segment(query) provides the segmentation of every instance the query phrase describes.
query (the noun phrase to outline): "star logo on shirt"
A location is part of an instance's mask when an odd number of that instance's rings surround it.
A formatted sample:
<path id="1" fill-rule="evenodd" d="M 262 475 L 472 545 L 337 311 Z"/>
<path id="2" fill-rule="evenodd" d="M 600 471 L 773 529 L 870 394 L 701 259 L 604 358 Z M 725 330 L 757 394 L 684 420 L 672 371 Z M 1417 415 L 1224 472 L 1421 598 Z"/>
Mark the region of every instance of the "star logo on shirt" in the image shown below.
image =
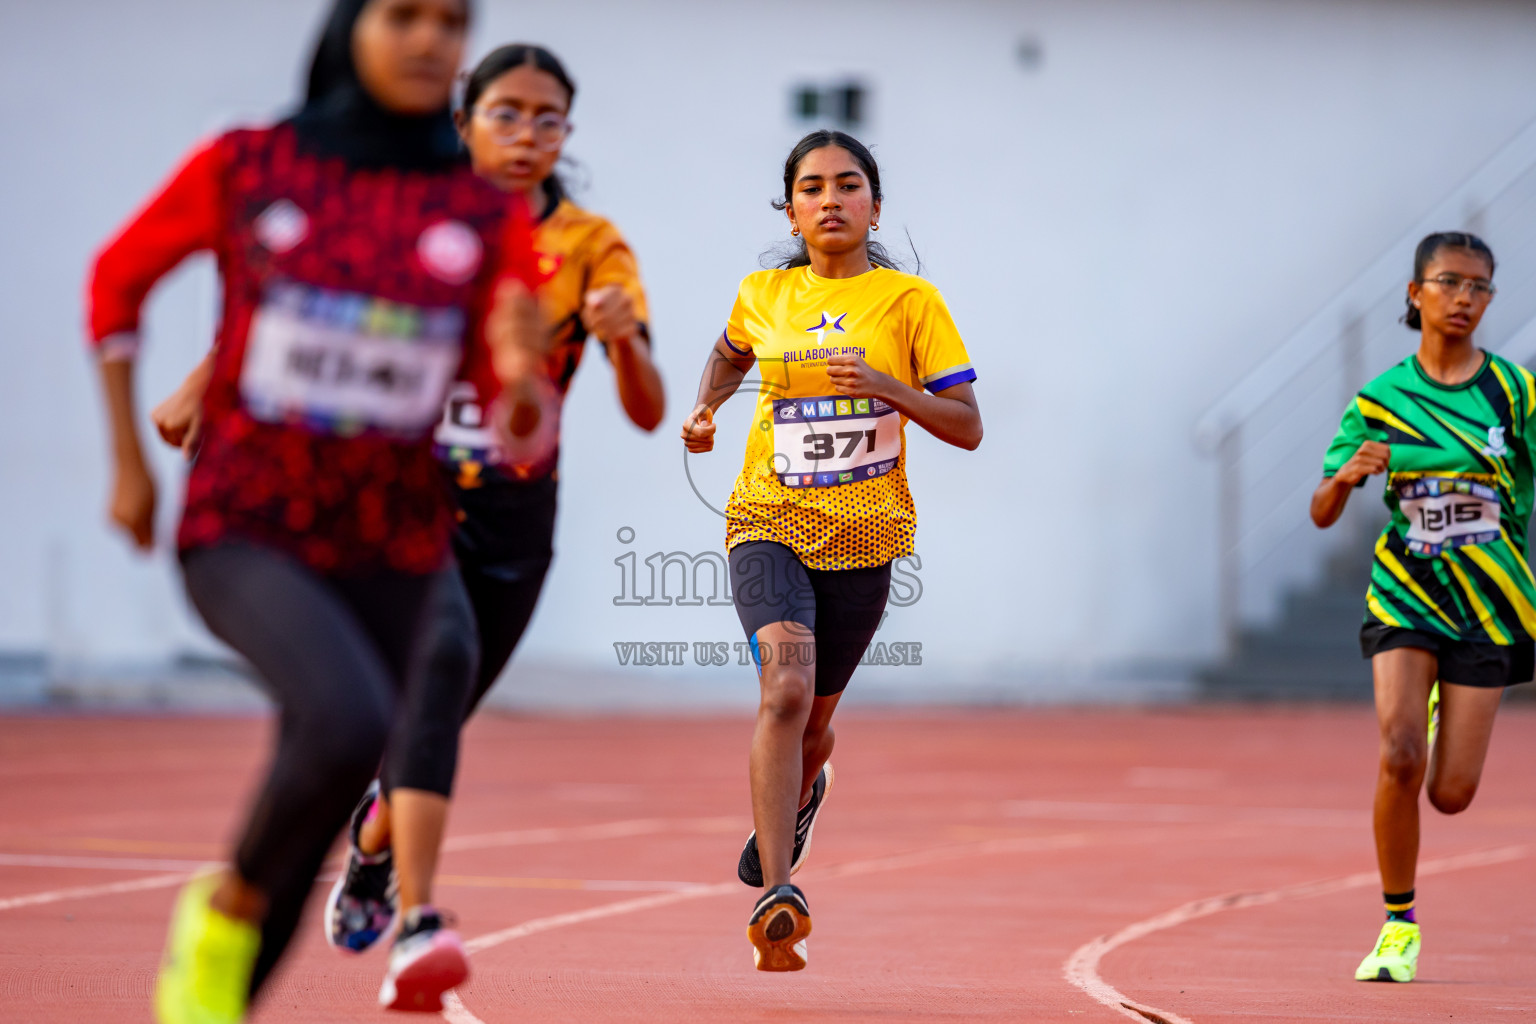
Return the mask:
<path id="1" fill-rule="evenodd" d="M 846 333 L 842 323 L 846 316 L 846 313 L 833 316 L 824 311 L 820 315 L 820 323 L 807 329 L 806 333 L 816 333 L 818 346 L 823 344 L 825 334 L 829 332 Z"/>

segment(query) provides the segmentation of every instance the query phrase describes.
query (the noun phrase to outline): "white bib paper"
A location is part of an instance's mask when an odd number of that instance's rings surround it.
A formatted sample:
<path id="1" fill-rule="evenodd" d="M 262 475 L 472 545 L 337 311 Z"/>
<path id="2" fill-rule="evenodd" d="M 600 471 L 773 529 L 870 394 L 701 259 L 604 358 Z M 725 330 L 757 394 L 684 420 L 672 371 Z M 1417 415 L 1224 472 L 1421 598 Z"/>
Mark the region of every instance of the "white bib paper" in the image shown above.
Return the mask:
<path id="1" fill-rule="evenodd" d="M 783 484 L 792 487 L 823 487 L 852 483 L 884 475 L 894 468 L 901 451 L 900 414 L 893 408 L 877 399 L 851 399 L 844 396 L 780 399 L 773 401 L 774 470 Z"/>
<path id="2" fill-rule="evenodd" d="M 487 464 L 499 462 L 501 457 L 496 437 L 487 420 L 486 412 L 479 403 L 475 387 L 467 382 L 460 381 L 452 385 L 440 420 L 434 431 L 434 448 L 438 457 L 450 461 L 475 461 Z"/>
<path id="3" fill-rule="evenodd" d="M 1410 552 L 1423 556 L 1434 556 L 1444 550 L 1496 540 L 1500 534 L 1500 503 L 1498 492 L 1485 484 L 1448 477 L 1425 477 L 1405 481 L 1397 485 L 1399 508 L 1408 520 L 1407 547 Z"/>
<path id="4" fill-rule="evenodd" d="M 381 300 L 369 295 L 337 292 L 293 282 L 270 284 L 250 328 L 240 382 L 241 397 L 252 416 L 266 422 L 300 422 L 318 431 L 348 436 L 371 430 L 410 438 L 424 433 L 441 415 L 444 398 L 461 358 L 464 316 L 457 308 L 425 309 Z"/>

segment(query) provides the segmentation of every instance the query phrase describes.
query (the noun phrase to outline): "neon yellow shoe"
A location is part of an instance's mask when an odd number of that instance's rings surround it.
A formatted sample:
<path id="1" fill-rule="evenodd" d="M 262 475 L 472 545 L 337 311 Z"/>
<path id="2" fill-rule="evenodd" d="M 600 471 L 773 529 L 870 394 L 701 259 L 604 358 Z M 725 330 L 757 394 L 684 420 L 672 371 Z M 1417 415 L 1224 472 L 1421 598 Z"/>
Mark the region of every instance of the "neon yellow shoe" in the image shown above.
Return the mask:
<path id="1" fill-rule="evenodd" d="M 173 913 L 171 928 L 157 981 L 155 995 L 155 1013 L 160 1024 L 238 1024 L 245 1016 L 252 971 L 260 943 L 260 931 L 249 923 L 228 917 L 209 906 L 209 901 L 220 880 L 216 874 L 196 877 L 182 890 Z"/>
<path id="2" fill-rule="evenodd" d="M 1433 750 L 1438 731 L 1440 698 L 1439 682 L 1437 680 L 1432 687 L 1428 703 L 1428 750 Z"/>
<path id="3" fill-rule="evenodd" d="M 1364 958 L 1354 974 L 1357 981 L 1411 982 L 1415 977 L 1421 937 L 1419 924 L 1398 920 L 1389 920 L 1383 926 L 1374 951 Z"/>

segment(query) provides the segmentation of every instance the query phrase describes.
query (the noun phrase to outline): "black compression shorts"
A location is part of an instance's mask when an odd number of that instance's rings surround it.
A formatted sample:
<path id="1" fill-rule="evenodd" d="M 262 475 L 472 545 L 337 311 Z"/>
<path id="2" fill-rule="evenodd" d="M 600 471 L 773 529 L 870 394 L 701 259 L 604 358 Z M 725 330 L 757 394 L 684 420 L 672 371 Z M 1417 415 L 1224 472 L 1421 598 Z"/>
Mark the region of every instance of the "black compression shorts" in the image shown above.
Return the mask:
<path id="1" fill-rule="evenodd" d="M 814 644 L 816 696 L 830 696 L 843 691 L 882 621 L 890 585 L 891 563 L 869 568 L 842 570 L 820 570 L 806 567 L 789 547 L 774 542 L 754 541 L 738 544 L 728 552 L 734 605 L 747 636 L 762 658 L 797 657 L 799 652 L 763 650 L 756 635 L 765 626 L 777 622 L 795 623 L 807 644 Z"/>
<path id="2" fill-rule="evenodd" d="M 1438 678 L 1443 682 L 1474 687 L 1497 688 L 1530 681 L 1536 673 L 1536 645 L 1529 641 L 1507 645 L 1454 639 L 1427 632 L 1392 626 L 1377 622 L 1367 622 L 1362 625 L 1360 636 L 1362 655 L 1367 659 L 1385 651 L 1407 647 L 1423 649 L 1438 657 Z"/>

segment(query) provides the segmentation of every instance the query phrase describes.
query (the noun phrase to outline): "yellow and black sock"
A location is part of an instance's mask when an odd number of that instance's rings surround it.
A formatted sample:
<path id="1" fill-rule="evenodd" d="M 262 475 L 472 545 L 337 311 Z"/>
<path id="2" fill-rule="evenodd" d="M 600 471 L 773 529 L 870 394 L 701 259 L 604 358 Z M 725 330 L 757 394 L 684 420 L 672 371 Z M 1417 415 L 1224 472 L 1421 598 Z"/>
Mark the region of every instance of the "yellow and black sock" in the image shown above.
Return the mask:
<path id="1" fill-rule="evenodd" d="M 1404 893 L 1384 893 L 1384 901 L 1388 921 L 1395 920 L 1416 923 L 1415 908 L 1415 891 L 1411 889 Z"/>

